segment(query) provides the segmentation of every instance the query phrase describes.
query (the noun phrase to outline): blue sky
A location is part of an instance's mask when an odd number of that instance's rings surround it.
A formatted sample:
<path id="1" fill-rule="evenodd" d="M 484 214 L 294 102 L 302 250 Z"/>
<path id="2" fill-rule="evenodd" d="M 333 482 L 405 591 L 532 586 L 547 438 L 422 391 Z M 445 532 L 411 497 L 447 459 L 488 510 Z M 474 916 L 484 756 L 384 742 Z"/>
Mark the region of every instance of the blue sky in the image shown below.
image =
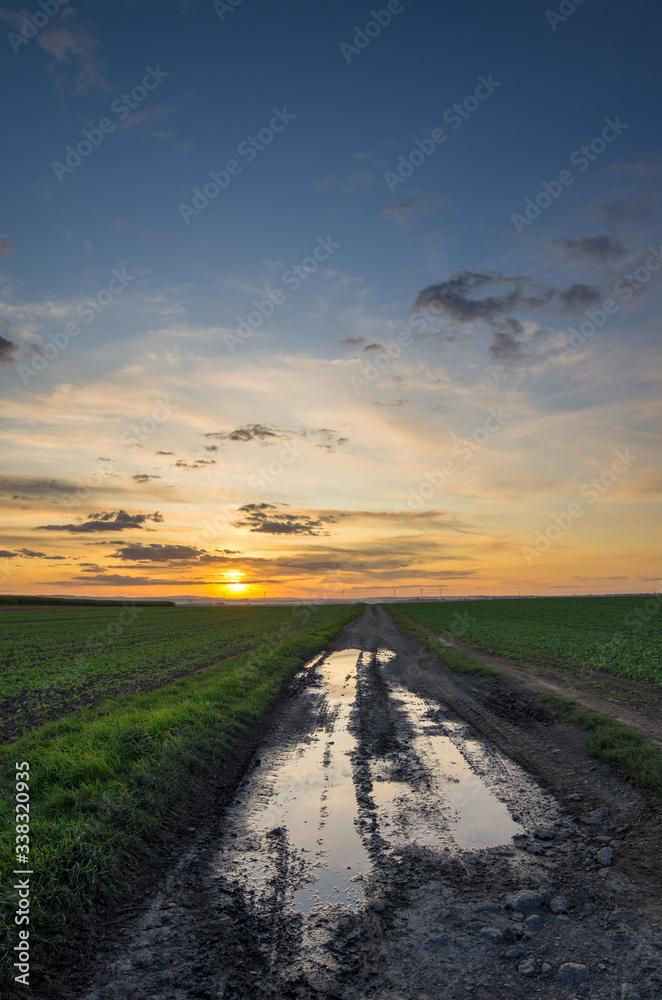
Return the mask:
<path id="1" fill-rule="evenodd" d="M 5 198 L 0 224 L 0 304 L 8 590 L 127 592 L 147 586 L 213 593 L 225 583 L 302 595 L 334 590 L 341 578 L 362 592 L 381 586 L 460 585 L 464 591 L 651 590 L 659 484 L 656 380 L 662 286 L 649 247 L 662 252 L 657 40 L 660 15 L 651 0 L 624 5 L 613 2 L 556 5 L 471 3 L 451 8 L 418 0 L 386 5 L 237 3 L 69 2 L 44 0 L 44 5 L 2 7 L 5 158 Z M 150 533 L 150 544 L 189 546 L 88 559 L 72 526 L 116 510 L 162 512 L 162 519 L 91 532 L 100 544 Z M 552 547 L 526 554 L 591 475 L 601 475 L 627 446 L 638 456 L 599 500 Z M 411 494 L 479 431 L 471 459 L 417 505 Z M 181 208 L 233 159 L 239 165 L 225 188 L 195 215 Z M 172 414 L 147 438 L 122 447 L 116 443 L 166 397 Z M 271 314 L 238 344 L 236 325 L 269 300 Z M 613 311 L 584 340 L 568 340 L 607 299 Z M 430 153 L 396 186 L 392 175 L 420 144 Z M 75 494 L 110 450 L 120 454 L 113 470 Z M 84 139 L 84 129 L 99 143 L 78 164 L 65 153 Z M 212 515 L 224 523 L 213 543 L 200 540 L 197 526 Z M 288 465 L 278 457 L 286 441 L 311 444 Z M 240 145 L 282 120 L 262 150 Z M 284 470 L 255 492 L 267 459 Z M 509 415 L 494 433 L 483 426 L 500 405 Z M 410 335 L 395 358 L 384 349 L 405 330 Z M 213 575 L 199 573 L 203 555 L 217 559 Z M 89 296 L 98 302 L 92 322 L 83 311 Z M 270 504 L 256 523 L 249 503 Z M 521 223 L 528 198 L 542 206 Z M 328 253 L 318 265 L 310 255 L 321 245 Z M 300 288 L 287 274 L 302 266 Z"/>

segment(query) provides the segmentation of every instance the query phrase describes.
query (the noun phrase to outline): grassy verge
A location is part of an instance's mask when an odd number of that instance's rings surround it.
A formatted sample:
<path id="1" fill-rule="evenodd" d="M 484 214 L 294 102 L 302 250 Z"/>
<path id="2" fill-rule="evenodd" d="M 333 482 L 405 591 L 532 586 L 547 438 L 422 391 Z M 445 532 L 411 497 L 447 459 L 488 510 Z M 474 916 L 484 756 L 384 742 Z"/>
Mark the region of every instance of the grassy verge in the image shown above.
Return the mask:
<path id="1" fill-rule="evenodd" d="M 34 956 L 33 974 L 56 953 L 58 943 L 71 938 L 73 928 L 90 925 L 95 907 L 105 905 L 126 893 L 134 873 L 150 856 L 150 851 L 185 817 L 190 825 L 192 790 L 210 794 L 215 769 L 232 754 L 242 735 L 267 711 L 287 678 L 316 653 L 321 652 L 343 627 L 362 613 L 362 606 L 352 606 L 299 634 L 278 643 L 264 644 L 197 674 L 140 696 L 127 694 L 43 726 L 0 750 L 2 832 L 0 848 L 5 873 L 21 867 L 15 860 L 14 795 L 16 762 L 29 762 L 30 828 L 30 944 Z M 13 875 L 4 878 L 0 899 L 5 914 L 3 951 L 10 956 L 19 936 L 13 918 L 18 904 Z M 0 985 L 12 986 L 11 958 L 3 964 Z"/>
<path id="2" fill-rule="evenodd" d="M 618 775 L 662 794 L 662 755 L 643 734 L 610 716 L 584 707 L 573 700 L 551 693 L 544 692 L 535 696 L 537 700 L 553 706 L 566 718 L 578 727 L 588 732 L 584 745 L 587 752 L 591 757 L 604 760 Z M 390 608 L 386 608 L 400 631 L 413 636 L 423 645 L 438 656 L 444 665 L 454 672 L 501 679 L 505 676 L 501 671 L 480 664 L 451 647 L 446 646 L 429 637 L 413 622 L 401 613 Z"/>
<path id="3" fill-rule="evenodd" d="M 662 794 L 662 755 L 641 733 L 608 715 L 585 708 L 572 700 L 552 693 L 542 693 L 537 696 L 537 700 L 555 706 L 569 721 L 590 733 L 585 741 L 585 748 L 590 756 L 603 760 L 621 775 L 655 791 Z"/>
<path id="4" fill-rule="evenodd" d="M 409 618 L 385 605 L 384 608 L 391 617 L 399 631 L 412 636 L 434 654 L 450 670 L 456 673 L 467 674 L 493 679 L 498 679 L 504 676 L 503 672 L 495 668 L 489 667 L 460 652 L 451 646 L 447 646 L 432 638 Z"/>

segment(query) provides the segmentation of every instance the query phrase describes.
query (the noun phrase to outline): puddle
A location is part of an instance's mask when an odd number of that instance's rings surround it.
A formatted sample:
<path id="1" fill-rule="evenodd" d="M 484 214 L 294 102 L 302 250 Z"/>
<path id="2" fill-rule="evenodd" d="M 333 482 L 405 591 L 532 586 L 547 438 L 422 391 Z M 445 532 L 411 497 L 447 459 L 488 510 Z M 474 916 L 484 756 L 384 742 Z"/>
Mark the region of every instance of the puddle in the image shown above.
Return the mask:
<path id="1" fill-rule="evenodd" d="M 358 649 L 347 649 L 310 662 L 317 666 L 302 696 L 311 700 L 316 726 L 295 742 L 262 751 L 261 766 L 246 777 L 225 817 L 229 832 L 217 857 L 216 870 L 256 903 L 269 906 L 277 897 L 286 908 L 308 915 L 315 907 L 335 902 L 353 911 L 365 905 L 363 882 L 373 868 L 361 830 L 368 831 L 366 807 L 371 808 L 383 850 L 392 855 L 408 844 L 453 851 L 501 846 L 523 830 L 494 792 L 502 781 L 512 780 L 513 763 L 503 761 L 461 721 L 443 719 L 444 709 L 402 687 L 390 685 L 388 696 L 410 734 L 396 755 L 368 758 L 373 790 L 359 794 L 363 805 L 359 808 L 352 764 L 357 742 L 348 725 L 355 705 L 357 669 L 369 668 L 374 658 L 383 667 L 397 655 L 383 647 L 376 654 Z M 480 775 L 489 775 L 488 784 Z"/>
<path id="2" fill-rule="evenodd" d="M 304 739 L 271 761 L 263 761 L 259 781 L 262 787 L 259 796 L 253 795 L 243 808 L 242 825 L 273 846 L 284 838 L 298 870 L 297 882 L 304 882 L 292 894 L 290 909 L 307 914 L 317 905 L 333 902 L 355 909 L 365 901 L 360 879 L 370 871 L 370 859 L 355 825 L 357 806 L 350 754 L 357 746 L 347 727 L 356 692 L 356 667 L 362 650 L 350 649 L 329 655 L 316 669 L 318 684 L 308 692 L 324 695 L 327 711 L 315 736 Z M 241 880 L 249 891 L 263 896 L 278 877 L 270 852 L 257 859 L 249 844 L 238 844 L 232 860 L 232 878 Z M 285 835 L 266 836 L 279 827 Z"/>
<path id="3" fill-rule="evenodd" d="M 447 734 L 445 726 L 430 720 L 430 713 L 439 707 L 402 688 L 392 688 L 391 695 L 416 732 L 411 747 L 426 769 L 430 784 L 424 791 L 415 790 L 405 783 L 382 781 L 374 782 L 373 796 L 377 797 L 380 810 L 390 815 L 392 825 L 396 822 L 402 839 L 426 846 L 447 846 L 449 833 L 457 846 L 465 849 L 489 847 L 507 843 L 513 835 L 522 832 L 522 827 L 512 819 L 506 805 L 500 801 L 471 766 L 458 747 L 465 724 L 451 724 L 447 727 L 454 732 L 455 741 Z M 465 740 L 465 751 L 475 761 L 482 751 L 482 744 L 474 738 Z"/>

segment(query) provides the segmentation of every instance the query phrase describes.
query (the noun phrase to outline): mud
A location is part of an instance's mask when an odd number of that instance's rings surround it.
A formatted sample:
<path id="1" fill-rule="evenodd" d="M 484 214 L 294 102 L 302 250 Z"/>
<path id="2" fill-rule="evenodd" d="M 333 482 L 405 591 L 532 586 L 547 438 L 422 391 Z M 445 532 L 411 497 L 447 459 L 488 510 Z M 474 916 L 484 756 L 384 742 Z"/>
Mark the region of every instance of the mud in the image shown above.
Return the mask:
<path id="1" fill-rule="evenodd" d="M 296 697 L 282 703 L 274 727 L 253 758 L 226 810 L 197 829 L 195 842 L 164 875 L 158 889 L 102 946 L 88 984 L 75 994 L 85 1000 L 183 1000 L 194 997 L 245 1000 L 264 998 L 411 1000 L 476 998 L 595 998 L 655 1000 L 662 996 L 659 823 L 652 801 L 585 756 L 581 735 L 516 686 L 447 673 L 414 639 L 400 635 L 382 609 L 369 609 L 329 649 L 301 670 Z"/>

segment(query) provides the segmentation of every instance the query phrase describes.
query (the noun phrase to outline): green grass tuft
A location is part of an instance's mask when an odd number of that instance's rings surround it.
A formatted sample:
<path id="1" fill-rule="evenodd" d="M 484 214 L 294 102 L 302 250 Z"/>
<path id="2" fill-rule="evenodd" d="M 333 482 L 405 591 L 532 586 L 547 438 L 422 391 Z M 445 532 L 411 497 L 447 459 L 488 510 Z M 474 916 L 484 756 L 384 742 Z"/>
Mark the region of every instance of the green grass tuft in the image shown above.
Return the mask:
<path id="1" fill-rule="evenodd" d="M 538 694 L 538 700 L 557 707 L 571 722 L 590 733 L 585 741 L 585 747 L 590 756 L 605 761 L 620 774 L 662 794 L 662 755 L 644 735 L 610 716 L 586 708 L 567 698 L 551 693 Z"/>
<path id="2" fill-rule="evenodd" d="M 80 709 L 63 719 L 38 727 L 11 744 L 0 747 L 0 852 L 5 872 L 14 869 L 14 804 L 15 762 L 30 762 L 30 844 L 31 892 L 30 937 L 37 975 L 52 954 L 52 940 L 61 934 L 70 942 L 73 928 L 92 924 L 97 903 L 107 904 L 128 890 L 132 871 L 149 862 L 150 846 L 166 839 L 177 824 L 190 819 L 192 794 L 207 796 L 220 764 L 233 753 L 241 736 L 269 709 L 286 679 L 312 657 L 323 651 L 341 630 L 364 611 L 356 604 L 331 614 L 310 609 L 308 630 L 276 643 L 270 642 L 183 679 L 141 695 L 123 694 L 92 709 Z M 8 955 L 18 939 L 14 920 L 17 898 L 11 879 L 5 878 L 0 894 L 5 919 L 1 939 Z M 3 963 L 0 984 L 10 987 L 11 961 Z"/>
<path id="3" fill-rule="evenodd" d="M 405 615 L 387 606 L 383 607 L 392 618 L 398 630 L 415 638 L 430 651 L 436 655 L 447 668 L 453 672 L 493 679 L 503 678 L 504 673 L 496 668 L 490 667 L 479 662 L 450 646 L 445 645 L 430 637 Z"/>

